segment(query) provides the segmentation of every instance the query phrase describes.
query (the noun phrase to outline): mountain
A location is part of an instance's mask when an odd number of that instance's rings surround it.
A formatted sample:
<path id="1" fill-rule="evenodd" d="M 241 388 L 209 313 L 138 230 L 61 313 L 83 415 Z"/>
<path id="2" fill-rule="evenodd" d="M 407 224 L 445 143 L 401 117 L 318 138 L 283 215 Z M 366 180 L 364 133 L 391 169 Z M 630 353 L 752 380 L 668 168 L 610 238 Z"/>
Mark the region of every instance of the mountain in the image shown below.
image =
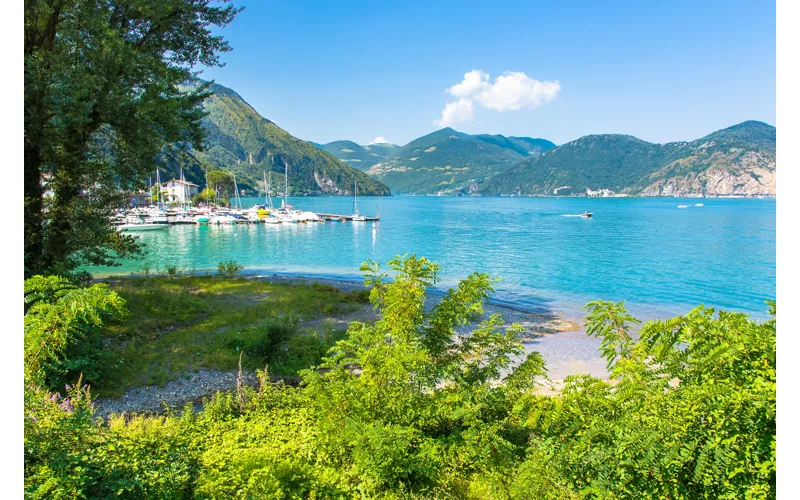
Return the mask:
<path id="1" fill-rule="evenodd" d="M 215 93 L 204 102 L 204 108 L 208 113 L 202 123 L 207 135 L 203 152 L 192 150 L 182 157 L 162 157 L 160 166 L 166 176 L 177 176 L 178 168 L 182 165 L 188 180 L 204 185 L 205 168 L 218 169 L 234 172 L 241 187 L 255 191 L 259 188 L 265 170 L 275 172 L 278 176 L 273 175 L 273 184 L 280 185 L 284 171 L 284 160 L 289 166 L 290 194 L 319 194 L 352 195 L 354 181 L 358 181 L 359 193 L 365 195 L 390 195 L 389 190 L 384 184 L 345 164 L 330 154 L 305 141 L 295 138 L 271 121 L 263 117 L 233 90 L 218 84 L 212 84 L 210 90 Z M 188 85 L 198 85 L 198 81 Z"/>
<path id="2" fill-rule="evenodd" d="M 350 166 L 361 171 L 365 171 L 377 163 L 385 160 L 392 150 L 396 149 L 398 146 L 386 143 L 374 144 L 362 146 L 352 141 L 345 140 L 341 140 L 322 145 L 316 145 L 320 148 L 328 152 Z"/>
<path id="3" fill-rule="evenodd" d="M 402 147 L 384 149 L 386 155 L 384 160 L 375 163 L 366 170 L 370 175 L 390 186 L 393 192 L 417 194 L 460 194 L 469 192 L 485 179 L 514 165 L 526 158 L 539 155 L 543 151 L 556 146 L 552 143 L 542 139 L 507 137 L 500 135 L 469 135 L 450 128 L 445 128 L 414 140 Z M 376 145 L 371 145 L 367 152 L 375 158 L 381 155 Z M 347 147 L 353 154 L 357 154 L 355 148 Z M 342 158 L 341 153 L 331 152 Z"/>
<path id="4" fill-rule="evenodd" d="M 492 195 L 598 195 L 681 196 L 774 195 L 776 183 L 776 128 L 758 121 L 746 121 L 690 142 L 676 142 L 664 144 L 650 143 L 628 135 L 589 135 L 565 144 L 529 159 L 487 180 L 478 189 L 479 194 Z"/>
<path id="5" fill-rule="evenodd" d="M 498 145 L 499 146 L 516 152 L 522 156 L 537 156 L 543 152 L 556 147 L 556 145 L 550 141 L 543 139 L 537 139 L 526 137 L 507 137 L 500 135 L 494 135 L 482 134 L 474 136 L 480 140 Z"/>

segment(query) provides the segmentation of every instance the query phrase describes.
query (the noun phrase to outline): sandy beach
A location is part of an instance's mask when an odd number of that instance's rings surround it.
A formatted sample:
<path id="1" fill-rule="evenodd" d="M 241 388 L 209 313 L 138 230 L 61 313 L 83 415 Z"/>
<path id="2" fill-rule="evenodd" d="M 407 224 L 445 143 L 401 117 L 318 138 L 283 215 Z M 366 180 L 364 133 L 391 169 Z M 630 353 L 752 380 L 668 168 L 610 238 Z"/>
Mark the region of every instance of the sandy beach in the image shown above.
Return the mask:
<path id="1" fill-rule="evenodd" d="M 503 317 L 505 328 L 516 323 L 525 329 L 521 339 L 527 352 L 538 351 L 544 358 L 550 379 L 558 381 L 569 375 L 578 374 L 588 374 L 599 377 L 604 377 L 608 375 L 605 362 L 600 356 L 599 351 L 600 339 L 592 338 L 585 334 L 582 319 L 563 317 L 556 313 L 543 313 L 530 311 L 521 306 L 499 303 L 490 299 L 485 306 L 484 319 L 497 312 Z M 362 289 L 364 285 L 362 281 L 306 276 L 274 274 L 270 275 L 253 275 L 248 277 L 279 283 L 309 283 L 316 282 L 335 286 L 345 291 Z M 426 307 L 431 309 L 443 296 L 445 290 L 435 289 L 429 291 Z"/>

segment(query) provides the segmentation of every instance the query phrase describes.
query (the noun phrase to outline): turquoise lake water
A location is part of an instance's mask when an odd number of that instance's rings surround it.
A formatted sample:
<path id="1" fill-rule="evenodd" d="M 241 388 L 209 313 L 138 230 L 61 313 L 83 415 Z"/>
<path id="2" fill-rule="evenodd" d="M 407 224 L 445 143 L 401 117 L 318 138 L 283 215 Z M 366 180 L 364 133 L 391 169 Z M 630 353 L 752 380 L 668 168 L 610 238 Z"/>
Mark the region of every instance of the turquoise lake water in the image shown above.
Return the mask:
<path id="1" fill-rule="evenodd" d="M 776 298 L 776 206 L 774 200 L 722 199 L 608 199 L 395 197 L 359 199 L 360 211 L 372 216 L 380 206 L 380 223 L 340 223 L 215 226 L 173 226 L 169 230 L 138 234 L 147 245 L 146 259 L 127 262 L 120 268 L 93 268 L 97 274 L 123 274 L 141 269 L 146 263 L 154 270 L 171 264 L 199 270 L 214 269 L 219 261 L 231 259 L 245 266 L 248 272 L 310 275 L 343 278 L 359 278 L 359 265 L 368 258 L 383 263 L 397 254 L 412 253 L 432 259 L 441 265 L 442 286 L 448 286 L 475 270 L 502 277 L 496 297 L 499 301 L 517 303 L 531 309 L 552 311 L 575 317 L 582 316 L 581 307 L 590 300 L 625 300 L 630 310 L 643 319 L 681 314 L 700 304 L 751 313 L 755 317 L 766 318 L 765 300 Z M 303 197 L 290 200 L 295 207 L 316 212 L 349 214 L 352 210 L 352 199 L 331 197 Z M 594 218 L 565 217 L 585 210 L 594 212 Z M 245 208 L 264 201 L 253 198 L 242 200 Z"/>

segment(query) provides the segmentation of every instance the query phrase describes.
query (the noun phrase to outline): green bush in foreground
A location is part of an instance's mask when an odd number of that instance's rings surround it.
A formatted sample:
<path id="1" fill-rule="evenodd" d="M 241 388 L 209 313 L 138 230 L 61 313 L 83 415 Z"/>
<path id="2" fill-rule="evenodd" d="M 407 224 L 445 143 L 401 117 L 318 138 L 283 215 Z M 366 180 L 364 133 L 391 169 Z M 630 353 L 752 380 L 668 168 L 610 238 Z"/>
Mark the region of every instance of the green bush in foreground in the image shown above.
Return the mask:
<path id="1" fill-rule="evenodd" d="M 217 275 L 228 277 L 234 277 L 245 268 L 241 265 L 232 260 L 228 261 L 222 261 L 218 263 Z"/>
<path id="2" fill-rule="evenodd" d="M 26 389 L 25 486 L 29 497 L 117 496 L 143 498 L 775 498 L 775 318 L 759 324 L 742 314 L 699 308 L 680 318 L 645 323 L 635 337 L 630 330 L 636 322 L 619 303 L 595 302 L 588 305 L 587 332 L 602 339 L 601 349 L 613 375 L 606 381 L 587 376 L 567 377 L 559 394 L 547 396 L 536 390 L 546 371 L 540 354 L 532 353 L 515 366 L 512 360 L 523 354 L 516 327 L 506 328 L 497 315 L 475 324 L 471 335 L 455 336 L 456 328 L 477 321 L 494 282 L 486 275 L 476 273 L 457 284 L 432 311 L 424 309 L 425 288 L 436 283 L 438 266 L 422 258 L 410 257 L 391 260 L 392 281 L 373 263 L 364 267 L 371 300 L 382 316 L 374 325 L 351 323 L 346 338 L 336 343 L 318 369 L 303 371 L 303 386 L 295 388 L 273 383 L 262 372 L 260 388 L 217 394 L 205 403 L 203 411 L 93 423 L 87 388 L 71 388 L 63 398 L 35 388 Z"/>

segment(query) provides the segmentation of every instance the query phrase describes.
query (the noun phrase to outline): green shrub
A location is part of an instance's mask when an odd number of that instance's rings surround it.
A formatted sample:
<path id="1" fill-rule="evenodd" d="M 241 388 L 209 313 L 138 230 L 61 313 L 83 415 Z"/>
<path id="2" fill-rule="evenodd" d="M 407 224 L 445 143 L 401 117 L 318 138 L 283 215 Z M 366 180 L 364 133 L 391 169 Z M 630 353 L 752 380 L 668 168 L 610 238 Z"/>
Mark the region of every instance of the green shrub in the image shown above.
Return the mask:
<path id="1" fill-rule="evenodd" d="M 180 275 L 187 270 L 176 265 L 166 265 L 163 269 L 163 274 L 169 277 L 176 277 Z"/>
<path id="2" fill-rule="evenodd" d="M 347 294 L 348 300 L 353 302 L 360 303 L 369 303 L 370 299 L 370 290 L 365 288 L 365 289 L 354 290 Z"/>
<path id="3" fill-rule="evenodd" d="M 290 318 L 271 319 L 256 327 L 219 334 L 222 349 L 236 350 L 282 370 L 320 364 L 302 371 L 299 388 L 273 382 L 262 372 L 260 388 L 218 393 L 203 402 L 204 409 L 197 415 L 115 419 L 108 426 L 93 423 L 87 388 L 70 387 L 64 397 L 29 387 L 25 393 L 25 489 L 29 497 L 280 498 L 767 498 L 776 498 L 776 321 L 756 322 L 745 315 L 700 308 L 668 321 L 648 321 L 634 334 L 636 323 L 621 303 L 595 302 L 588 305 L 586 333 L 601 339 L 601 350 L 611 373 L 610 381 L 582 375 L 567 377 L 560 392 L 548 396 L 537 391 L 546 372 L 541 356 L 534 351 L 514 366 L 523 353 L 516 327 L 505 328 L 499 315 L 479 322 L 468 336 L 454 333 L 480 316 L 494 280 L 476 273 L 459 282 L 434 308 L 425 308 L 426 289 L 437 282 L 438 266 L 422 258 L 410 257 L 391 260 L 392 281 L 375 265 L 365 265 L 371 300 L 382 315 L 375 324 L 352 323 L 343 339 L 337 340 L 330 334 L 302 334 Z M 58 305 L 60 296 L 77 292 L 57 281 L 31 290 L 29 306 L 42 326 L 60 327 L 61 323 L 44 322 L 42 304 Z M 26 362 L 28 357 L 30 319 L 26 314 Z"/>
<path id="4" fill-rule="evenodd" d="M 229 261 L 223 261 L 218 263 L 217 271 L 217 275 L 228 277 L 233 277 L 237 275 L 241 271 L 245 268 L 241 265 L 232 260 Z"/>
<path id="5" fill-rule="evenodd" d="M 300 371 L 320 364 L 324 356 L 331 345 L 325 342 L 324 338 L 314 332 L 309 334 L 302 334 L 291 337 L 288 342 L 285 350 L 282 355 L 275 359 L 270 369 L 273 373 L 284 375 L 297 375 Z"/>
<path id="6" fill-rule="evenodd" d="M 65 382 L 74 383 L 83 372 L 93 381 L 100 375 L 99 363 L 104 355 L 100 335 L 100 328 L 107 321 L 121 318 L 127 314 L 124 301 L 105 284 L 96 284 L 89 287 L 78 287 L 68 280 L 55 276 L 46 277 L 34 276 L 24 282 L 25 303 L 24 330 L 24 355 L 26 383 L 47 385 L 59 391 Z"/>
<path id="7" fill-rule="evenodd" d="M 287 317 L 271 318 L 258 326 L 227 333 L 224 338 L 224 345 L 228 348 L 243 352 L 248 356 L 256 358 L 261 366 L 281 358 L 286 350 L 286 343 L 297 334 L 297 320 Z"/>

